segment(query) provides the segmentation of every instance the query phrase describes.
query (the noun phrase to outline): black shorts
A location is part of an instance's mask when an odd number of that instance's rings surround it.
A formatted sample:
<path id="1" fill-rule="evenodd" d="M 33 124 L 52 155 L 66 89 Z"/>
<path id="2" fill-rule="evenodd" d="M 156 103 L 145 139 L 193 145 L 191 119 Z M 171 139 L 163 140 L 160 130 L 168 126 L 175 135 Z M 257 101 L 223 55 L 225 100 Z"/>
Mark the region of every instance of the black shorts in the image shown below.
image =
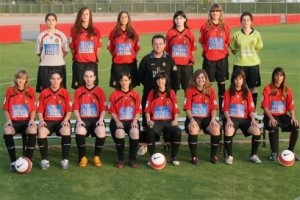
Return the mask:
<path id="1" fill-rule="evenodd" d="M 112 138 L 115 139 L 115 133 L 117 129 L 119 129 L 116 124 L 116 122 L 112 119 L 111 118 L 110 126 L 109 126 Z M 122 121 L 125 133 L 127 133 L 128 136 L 131 128 L 131 126 L 132 120 L 128 121 Z M 140 125 L 138 121 L 138 125 L 140 128 Z"/>
<path id="2" fill-rule="evenodd" d="M 48 136 L 52 134 L 54 132 L 55 132 L 57 136 L 61 136 L 60 130 L 62 127 L 61 125 L 62 121 L 57 121 L 47 120 L 45 121 L 47 125 L 46 127 L 49 131 L 49 132 Z M 70 133 L 71 131 L 71 126 L 70 128 Z"/>
<path id="3" fill-rule="evenodd" d="M 181 131 L 179 127 L 180 126 L 173 126 L 172 127 L 170 120 L 165 121 L 154 121 L 154 125 L 153 128 L 152 128 L 155 133 L 155 137 L 156 141 L 159 141 L 160 138 L 163 134 L 164 140 L 165 141 L 171 141 L 172 135 L 178 131 L 182 132 Z"/>
<path id="4" fill-rule="evenodd" d="M 264 128 L 269 131 L 273 131 L 279 128 L 280 127 L 282 132 L 291 132 L 297 129 L 299 129 L 299 127 L 297 127 L 291 124 L 291 118 L 288 114 L 284 114 L 284 115 L 277 116 L 273 116 L 278 123 L 278 126 L 274 127 L 270 127 L 268 123 L 269 121 L 269 119 L 267 115 L 264 115 L 263 121 L 264 125 Z"/>
<path id="5" fill-rule="evenodd" d="M 44 89 L 50 87 L 50 75 L 52 71 L 59 71 L 62 75 L 63 76 L 62 87 L 67 88 L 66 85 L 66 66 L 64 65 L 60 66 L 39 66 L 37 76 L 36 92 L 40 92 L 39 93 Z"/>
<path id="6" fill-rule="evenodd" d="M 258 65 L 254 66 L 240 66 L 234 65 L 233 67 L 233 71 L 239 69 L 244 71 L 246 76 L 246 82 L 248 87 L 251 88 L 257 87 L 261 86 L 261 79 L 259 70 L 259 66 Z"/>
<path id="7" fill-rule="evenodd" d="M 116 83 L 117 82 L 119 78 L 122 73 L 129 73 L 131 76 L 131 81 L 132 87 L 135 87 L 139 85 L 138 72 L 137 62 L 135 60 L 135 62 L 128 64 L 120 64 L 112 63 L 111 67 L 110 80 L 109 86 L 111 87 L 115 87 Z"/>
<path id="8" fill-rule="evenodd" d="M 178 79 L 181 85 L 181 88 L 184 90 L 186 90 L 189 85 L 189 82 L 193 75 L 193 66 L 191 65 L 177 65 L 177 69 Z"/>
<path id="9" fill-rule="evenodd" d="M 82 118 L 82 120 L 85 124 L 85 128 L 87 132 L 86 135 L 87 138 L 90 134 L 92 137 L 96 137 L 96 136 L 95 132 L 94 132 L 97 126 L 96 123 L 97 123 L 99 119 L 97 118 Z M 76 121 L 75 128 L 76 129 L 77 122 Z M 105 126 L 105 123 L 103 120 L 104 124 Z"/>
<path id="10" fill-rule="evenodd" d="M 211 61 L 207 59 L 204 56 L 203 62 L 202 69 L 204 69 L 208 75 L 210 82 L 214 82 L 215 81 L 220 82 L 224 82 L 229 79 L 228 64 L 228 56 L 225 57 L 225 58 L 215 61 Z"/>
<path id="11" fill-rule="evenodd" d="M 235 131 L 233 136 L 235 135 L 238 129 L 240 129 L 246 138 L 247 137 L 251 135 L 248 131 L 251 125 L 251 119 L 249 118 L 231 118 L 232 122 L 233 122 Z M 227 122 L 225 117 L 223 123 L 224 129 L 225 131 L 226 122 Z"/>
<path id="12" fill-rule="evenodd" d="M 76 89 L 83 85 L 85 85 L 84 79 L 83 77 L 86 70 L 86 69 L 90 69 L 94 71 L 96 76 L 95 85 L 98 85 L 99 81 L 98 74 L 98 64 L 96 63 L 83 63 L 74 61 L 72 65 L 72 83 L 71 87 L 74 89 Z"/>
<path id="13" fill-rule="evenodd" d="M 26 134 L 26 129 L 27 131 L 29 121 L 27 120 L 23 120 L 25 121 L 12 121 L 13 129 L 14 127 L 16 135 L 18 133 L 19 133 L 23 135 L 24 134 Z"/>
<path id="14" fill-rule="evenodd" d="M 211 121 L 211 117 L 207 117 L 203 118 L 194 117 L 194 119 L 197 123 L 200 129 L 202 129 L 205 134 L 210 134 L 211 136 L 211 133 L 206 130 L 209 125 Z M 185 130 L 188 135 L 189 133 L 188 124 L 190 123 L 190 119 L 188 118 L 186 118 L 185 123 Z"/>

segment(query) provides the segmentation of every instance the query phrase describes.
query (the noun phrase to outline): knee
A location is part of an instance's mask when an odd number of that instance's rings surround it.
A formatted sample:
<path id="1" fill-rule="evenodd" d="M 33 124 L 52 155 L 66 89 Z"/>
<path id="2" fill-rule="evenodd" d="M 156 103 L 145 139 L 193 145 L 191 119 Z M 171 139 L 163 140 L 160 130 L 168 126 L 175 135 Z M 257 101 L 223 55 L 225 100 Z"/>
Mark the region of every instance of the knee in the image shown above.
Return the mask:
<path id="1" fill-rule="evenodd" d="M 129 134 L 130 138 L 135 140 L 139 139 L 139 130 L 136 128 L 132 128 L 131 130 L 130 128 L 130 133 Z"/>
<path id="2" fill-rule="evenodd" d="M 48 129 L 44 127 L 40 127 L 38 130 L 38 137 L 41 138 L 46 138 L 48 135 L 49 134 L 49 130 Z"/>
<path id="3" fill-rule="evenodd" d="M 117 139 L 121 139 L 125 138 L 125 133 L 123 129 L 117 129 L 115 132 L 115 136 Z"/>

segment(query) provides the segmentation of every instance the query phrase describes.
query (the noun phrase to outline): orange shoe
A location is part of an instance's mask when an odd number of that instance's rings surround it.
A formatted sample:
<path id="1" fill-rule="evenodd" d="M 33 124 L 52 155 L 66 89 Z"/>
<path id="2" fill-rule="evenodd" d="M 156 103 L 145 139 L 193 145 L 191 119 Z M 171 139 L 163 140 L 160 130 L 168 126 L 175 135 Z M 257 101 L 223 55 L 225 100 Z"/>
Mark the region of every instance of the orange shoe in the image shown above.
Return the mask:
<path id="1" fill-rule="evenodd" d="M 93 160 L 94 166 L 98 167 L 102 166 L 101 160 L 99 156 L 94 156 Z"/>
<path id="2" fill-rule="evenodd" d="M 86 167 L 88 163 L 88 158 L 85 156 L 81 158 L 79 165 L 81 167 Z"/>

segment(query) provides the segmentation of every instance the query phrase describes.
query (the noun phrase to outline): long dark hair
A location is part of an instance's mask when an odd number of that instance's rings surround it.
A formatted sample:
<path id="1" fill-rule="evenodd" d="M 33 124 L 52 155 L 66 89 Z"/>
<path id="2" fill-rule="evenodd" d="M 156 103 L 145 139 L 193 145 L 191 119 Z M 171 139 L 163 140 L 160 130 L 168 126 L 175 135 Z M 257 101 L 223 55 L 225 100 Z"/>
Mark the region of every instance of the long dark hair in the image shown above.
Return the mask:
<path id="1" fill-rule="evenodd" d="M 83 7 L 78 11 L 74 25 L 73 25 L 72 29 L 78 36 L 81 32 L 82 26 L 82 21 L 81 17 L 84 11 L 88 10 L 90 15 L 89 22 L 89 24 L 87 28 L 87 32 L 89 37 L 95 36 L 96 35 L 93 25 L 93 20 L 91 10 L 86 6 Z"/>
<path id="2" fill-rule="evenodd" d="M 248 87 L 246 83 L 246 76 L 244 72 L 245 71 L 243 71 L 239 69 L 238 69 L 234 71 L 233 72 L 231 78 L 231 83 L 229 89 L 230 95 L 231 97 L 235 95 L 236 90 L 234 80 L 239 77 L 242 77 L 243 79 L 243 83 L 241 87 L 242 94 L 242 98 L 246 100 L 247 100 L 247 96 L 249 91 Z"/>
<path id="3" fill-rule="evenodd" d="M 167 94 L 168 99 L 169 98 L 171 97 L 170 92 L 169 80 L 167 74 L 164 72 L 159 72 L 155 77 L 155 83 L 156 83 L 154 89 L 153 88 L 154 92 L 153 97 L 154 99 L 159 97 L 159 92 L 160 94 L 159 88 L 156 82 L 159 79 L 164 78 L 166 79 L 166 87 L 165 85 L 166 90 L 165 90 Z"/>
<path id="4" fill-rule="evenodd" d="M 61 71 L 57 70 L 54 70 L 50 72 L 49 77 L 49 81 L 51 79 L 54 74 L 58 74 L 62 80 L 60 84 L 60 87 L 64 87 L 63 82 L 63 73 L 62 75 Z"/>
<path id="5" fill-rule="evenodd" d="M 176 11 L 173 16 L 173 27 L 171 28 L 176 29 L 175 17 L 176 19 L 179 15 L 180 16 L 186 19 L 185 24 L 184 22 L 184 26 L 186 29 L 190 29 L 189 28 L 187 24 L 187 20 L 188 21 L 187 17 L 184 11 L 181 10 L 177 11 Z"/>
<path id="6" fill-rule="evenodd" d="M 136 36 L 136 33 L 132 25 L 131 17 L 130 16 L 128 11 L 122 11 L 118 14 L 117 23 L 113 30 L 113 38 L 116 38 L 118 36 L 119 32 L 121 29 L 121 21 L 120 19 L 122 14 L 127 14 L 128 18 L 128 22 L 126 26 L 126 34 L 128 38 L 134 40 Z"/>
<path id="7" fill-rule="evenodd" d="M 281 88 L 283 97 L 286 97 L 288 89 L 287 85 L 286 84 L 286 75 L 284 69 L 281 67 L 277 67 L 273 70 L 272 75 L 272 77 L 270 85 L 271 87 L 271 93 L 275 95 L 276 93 L 275 76 L 280 73 L 281 74 L 284 76 L 283 82 L 281 84 L 279 88 L 280 90 Z"/>
<path id="8" fill-rule="evenodd" d="M 124 76 L 128 77 L 129 80 L 132 80 L 131 74 L 127 72 L 122 72 L 124 73 L 121 73 L 117 80 L 118 80 L 116 83 L 115 89 L 116 87 L 117 90 L 121 90 L 121 86 L 120 82 L 121 80 Z M 129 91 L 132 90 L 133 86 L 132 87 L 132 82 L 130 82 L 129 89 Z"/>

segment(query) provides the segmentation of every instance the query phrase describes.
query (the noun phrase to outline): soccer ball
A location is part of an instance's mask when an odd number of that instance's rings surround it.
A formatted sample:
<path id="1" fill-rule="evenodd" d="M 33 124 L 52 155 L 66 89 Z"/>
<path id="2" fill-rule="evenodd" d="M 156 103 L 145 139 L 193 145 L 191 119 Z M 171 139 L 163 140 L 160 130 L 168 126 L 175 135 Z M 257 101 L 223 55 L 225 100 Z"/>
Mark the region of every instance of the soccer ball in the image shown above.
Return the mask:
<path id="1" fill-rule="evenodd" d="M 25 157 L 21 157 L 17 159 L 15 163 L 15 167 L 16 171 L 22 174 L 26 174 L 30 172 L 32 168 L 32 163 L 29 158 Z"/>
<path id="2" fill-rule="evenodd" d="M 295 156 L 293 152 L 289 150 L 283 150 L 278 157 L 278 161 L 281 165 L 286 166 L 292 166 L 295 162 Z"/>
<path id="3" fill-rule="evenodd" d="M 166 165 L 166 159 L 164 155 L 160 153 L 156 153 L 152 155 L 150 159 L 150 166 L 154 169 L 160 170 L 164 168 Z"/>

